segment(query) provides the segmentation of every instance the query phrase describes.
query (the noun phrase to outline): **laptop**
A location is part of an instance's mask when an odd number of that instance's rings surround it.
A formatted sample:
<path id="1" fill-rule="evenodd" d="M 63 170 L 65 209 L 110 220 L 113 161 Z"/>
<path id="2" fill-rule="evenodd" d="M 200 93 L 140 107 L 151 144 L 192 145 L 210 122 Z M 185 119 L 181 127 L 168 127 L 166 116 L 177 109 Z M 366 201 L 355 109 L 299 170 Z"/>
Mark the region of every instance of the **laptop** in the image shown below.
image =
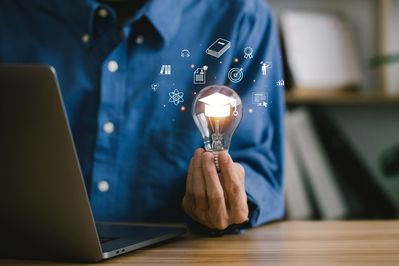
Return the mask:
<path id="1" fill-rule="evenodd" d="M 95 224 L 85 187 L 54 68 L 47 65 L 0 65 L 0 258 L 12 258 L 79 261 L 94 262 L 120 255 L 152 244 L 182 235 L 187 231 L 183 228 L 167 227 L 132 226 L 101 223 Z"/>

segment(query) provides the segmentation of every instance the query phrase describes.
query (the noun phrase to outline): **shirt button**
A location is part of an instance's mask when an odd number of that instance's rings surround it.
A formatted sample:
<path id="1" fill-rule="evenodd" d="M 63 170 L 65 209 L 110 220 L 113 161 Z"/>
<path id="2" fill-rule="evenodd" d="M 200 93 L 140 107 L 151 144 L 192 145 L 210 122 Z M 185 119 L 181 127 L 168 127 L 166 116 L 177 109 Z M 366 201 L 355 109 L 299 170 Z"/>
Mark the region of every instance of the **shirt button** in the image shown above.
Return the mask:
<path id="1" fill-rule="evenodd" d="M 100 10 L 99 8 L 98 14 L 101 18 L 105 18 L 108 14 L 108 11 L 106 9 L 102 8 Z"/>
<path id="2" fill-rule="evenodd" d="M 109 183 L 106 181 L 100 181 L 98 184 L 98 188 L 101 192 L 105 192 L 109 190 Z"/>
<path id="3" fill-rule="evenodd" d="M 118 66 L 117 62 L 113 61 L 111 61 L 107 64 L 109 65 L 107 66 L 109 71 L 112 72 L 114 72 L 118 70 Z"/>
<path id="4" fill-rule="evenodd" d="M 106 123 L 105 123 L 103 128 L 105 132 L 109 134 L 113 132 L 114 130 L 114 124 L 112 122 L 108 122 Z"/>
<path id="5" fill-rule="evenodd" d="M 82 41 L 85 43 L 89 42 L 90 38 L 91 37 L 87 34 L 84 34 L 82 37 Z"/>
<path id="6" fill-rule="evenodd" d="M 142 35 L 138 35 L 135 40 L 136 43 L 138 44 L 142 44 L 144 41 L 144 37 Z"/>

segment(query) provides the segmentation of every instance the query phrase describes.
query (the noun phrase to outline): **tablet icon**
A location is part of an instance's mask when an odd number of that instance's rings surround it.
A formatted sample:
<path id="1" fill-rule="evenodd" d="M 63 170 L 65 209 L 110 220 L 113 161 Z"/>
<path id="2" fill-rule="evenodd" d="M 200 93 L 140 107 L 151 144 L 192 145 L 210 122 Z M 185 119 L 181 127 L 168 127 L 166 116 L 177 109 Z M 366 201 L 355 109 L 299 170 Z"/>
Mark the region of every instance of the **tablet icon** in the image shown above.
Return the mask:
<path id="1" fill-rule="evenodd" d="M 196 84 L 205 84 L 206 82 L 206 71 L 208 68 L 208 66 L 204 66 L 201 68 L 197 68 L 194 73 L 194 78 L 193 83 Z"/>
<path id="2" fill-rule="evenodd" d="M 222 55 L 230 48 L 231 44 L 231 42 L 227 40 L 220 38 L 219 38 L 209 47 L 207 48 L 206 53 L 217 58 L 218 58 Z"/>
<path id="3" fill-rule="evenodd" d="M 229 80 L 234 83 L 237 83 L 241 81 L 243 77 L 243 73 L 242 70 L 244 69 L 240 68 L 241 69 L 237 68 L 233 68 L 229 71 L 228 76 Z"/>
<path id="4" fill-rule="evenodd" d="M 265 92 L 254 92 L 252 95 L 252 103 L 255 104 L 260 107 L 267 107 L 268 98 L 268 94 Z"/>

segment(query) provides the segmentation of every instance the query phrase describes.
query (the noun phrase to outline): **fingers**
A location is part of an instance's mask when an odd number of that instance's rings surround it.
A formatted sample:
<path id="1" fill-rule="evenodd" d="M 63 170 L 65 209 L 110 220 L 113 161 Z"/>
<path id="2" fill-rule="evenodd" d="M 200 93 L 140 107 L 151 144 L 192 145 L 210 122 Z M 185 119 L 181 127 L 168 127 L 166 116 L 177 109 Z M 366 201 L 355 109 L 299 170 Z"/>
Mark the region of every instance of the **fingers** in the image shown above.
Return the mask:
<path id="1" fill-rule="evenodd" d="M 192 216 L 193 211 L 193 207 L 195 206 L 194 192 L 193 189 L 193 159 L 191 159 L 187 175 L 186 187 L 186 191 L 185 195 L 183 199 L 183 208 L 188 215 Z"/>
<path id="2" fill-rule="evenodd" d="M 193 192 L 195 201 L 195 205 L 194 214 L 199 222 L 203 223 L 207 221 L 208 201 L 206 193 L 206 189 L 205 182 L 202 170 L 202 155 L 206 152 L 202 149 L 197 149 L 194 154 L 193 161 L 193 170 L 192 179 L 193 177 L 192 188 Z"/>
<path id="3" fill-rule="evenodd" d="M 244 181 L 245 174 L 244 170 L 241 165 L 234 164 L 231 158 L 227 153 L 224 152 L 219 154 L 219 162 L 222 176 L 228 201 L 228 208 L 230 220 L 230 223 L 241 223 L 245 221 L 248 216 L 248 208 L 246 195 Z"/>
<path id="4" fill-rule="evenodd" d="M 202 149 L 197 149 L 190 163 L 187 176 L 186 193 L 183 202 L 183 208 L 190 217 L 210 228 L 224 229 L 233 223 L 241 223 L 245 221 L 248 215 L 248 209 L 244 183 L 245 173 L 243 167 L 239 164 L 234 164 L 230 156 L 226 153 L 219 153 L 219 159 L 221 172 L 218 176 L 214 160 L 214 156 L 210 153 L 206 152 Z"/>
<path id="5" fill-rule="evenodd" d="M 191 160 L 187 175 L 186 192 L 182 202 L 183 208 L 188 215 L 195 220 L 211 228 L 215 228 L 207 221 L 207 214 L 208 208 L 203 207 L 209 205 L 204 203 L 204 194 L 205 186 L 204 188 L 205 181 L 203 181 L 201 163 L 198 159 L 200 159 L 205 150 L 201 149 L 197 149 L 194 156 Z"/>
<path id="6" fill-rule="evenodd" d="M 244 184 L 245 175 L 245 171 L 244 167 L 240 164 L 238 163 L 234 163 L 234 166 L 237 174 L 243 184 Z"/>
<path id="7" fill-rule="evenodd" d="M 225 229 L 228 225 L 228 217 L 227 213 L 222 185 L 221 185 L 215 164 L 214 157 L 211 153 L 205 152 L 202 156 L 202 170 L 205 182 L 206 190 L 210 212 L 209 213 L 209 219 L 215 228 L 220 229 Z"/>

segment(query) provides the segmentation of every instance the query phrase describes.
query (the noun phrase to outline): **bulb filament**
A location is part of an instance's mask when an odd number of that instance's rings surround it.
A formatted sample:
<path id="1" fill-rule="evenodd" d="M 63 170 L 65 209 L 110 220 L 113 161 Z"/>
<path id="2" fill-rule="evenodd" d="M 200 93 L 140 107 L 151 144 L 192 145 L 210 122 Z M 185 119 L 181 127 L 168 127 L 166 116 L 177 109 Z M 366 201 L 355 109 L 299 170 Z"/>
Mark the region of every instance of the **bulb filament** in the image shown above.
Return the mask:
<path id="1" fill-rule="evenodd" d="M 219 131 L 219 120 L 215 120 L 215 131 L 212 135 L 212 149 L 217 150 L 223 150 L 223 144 L 222 146 L 223 138 L 223 133 L 222 135 Z"/>

